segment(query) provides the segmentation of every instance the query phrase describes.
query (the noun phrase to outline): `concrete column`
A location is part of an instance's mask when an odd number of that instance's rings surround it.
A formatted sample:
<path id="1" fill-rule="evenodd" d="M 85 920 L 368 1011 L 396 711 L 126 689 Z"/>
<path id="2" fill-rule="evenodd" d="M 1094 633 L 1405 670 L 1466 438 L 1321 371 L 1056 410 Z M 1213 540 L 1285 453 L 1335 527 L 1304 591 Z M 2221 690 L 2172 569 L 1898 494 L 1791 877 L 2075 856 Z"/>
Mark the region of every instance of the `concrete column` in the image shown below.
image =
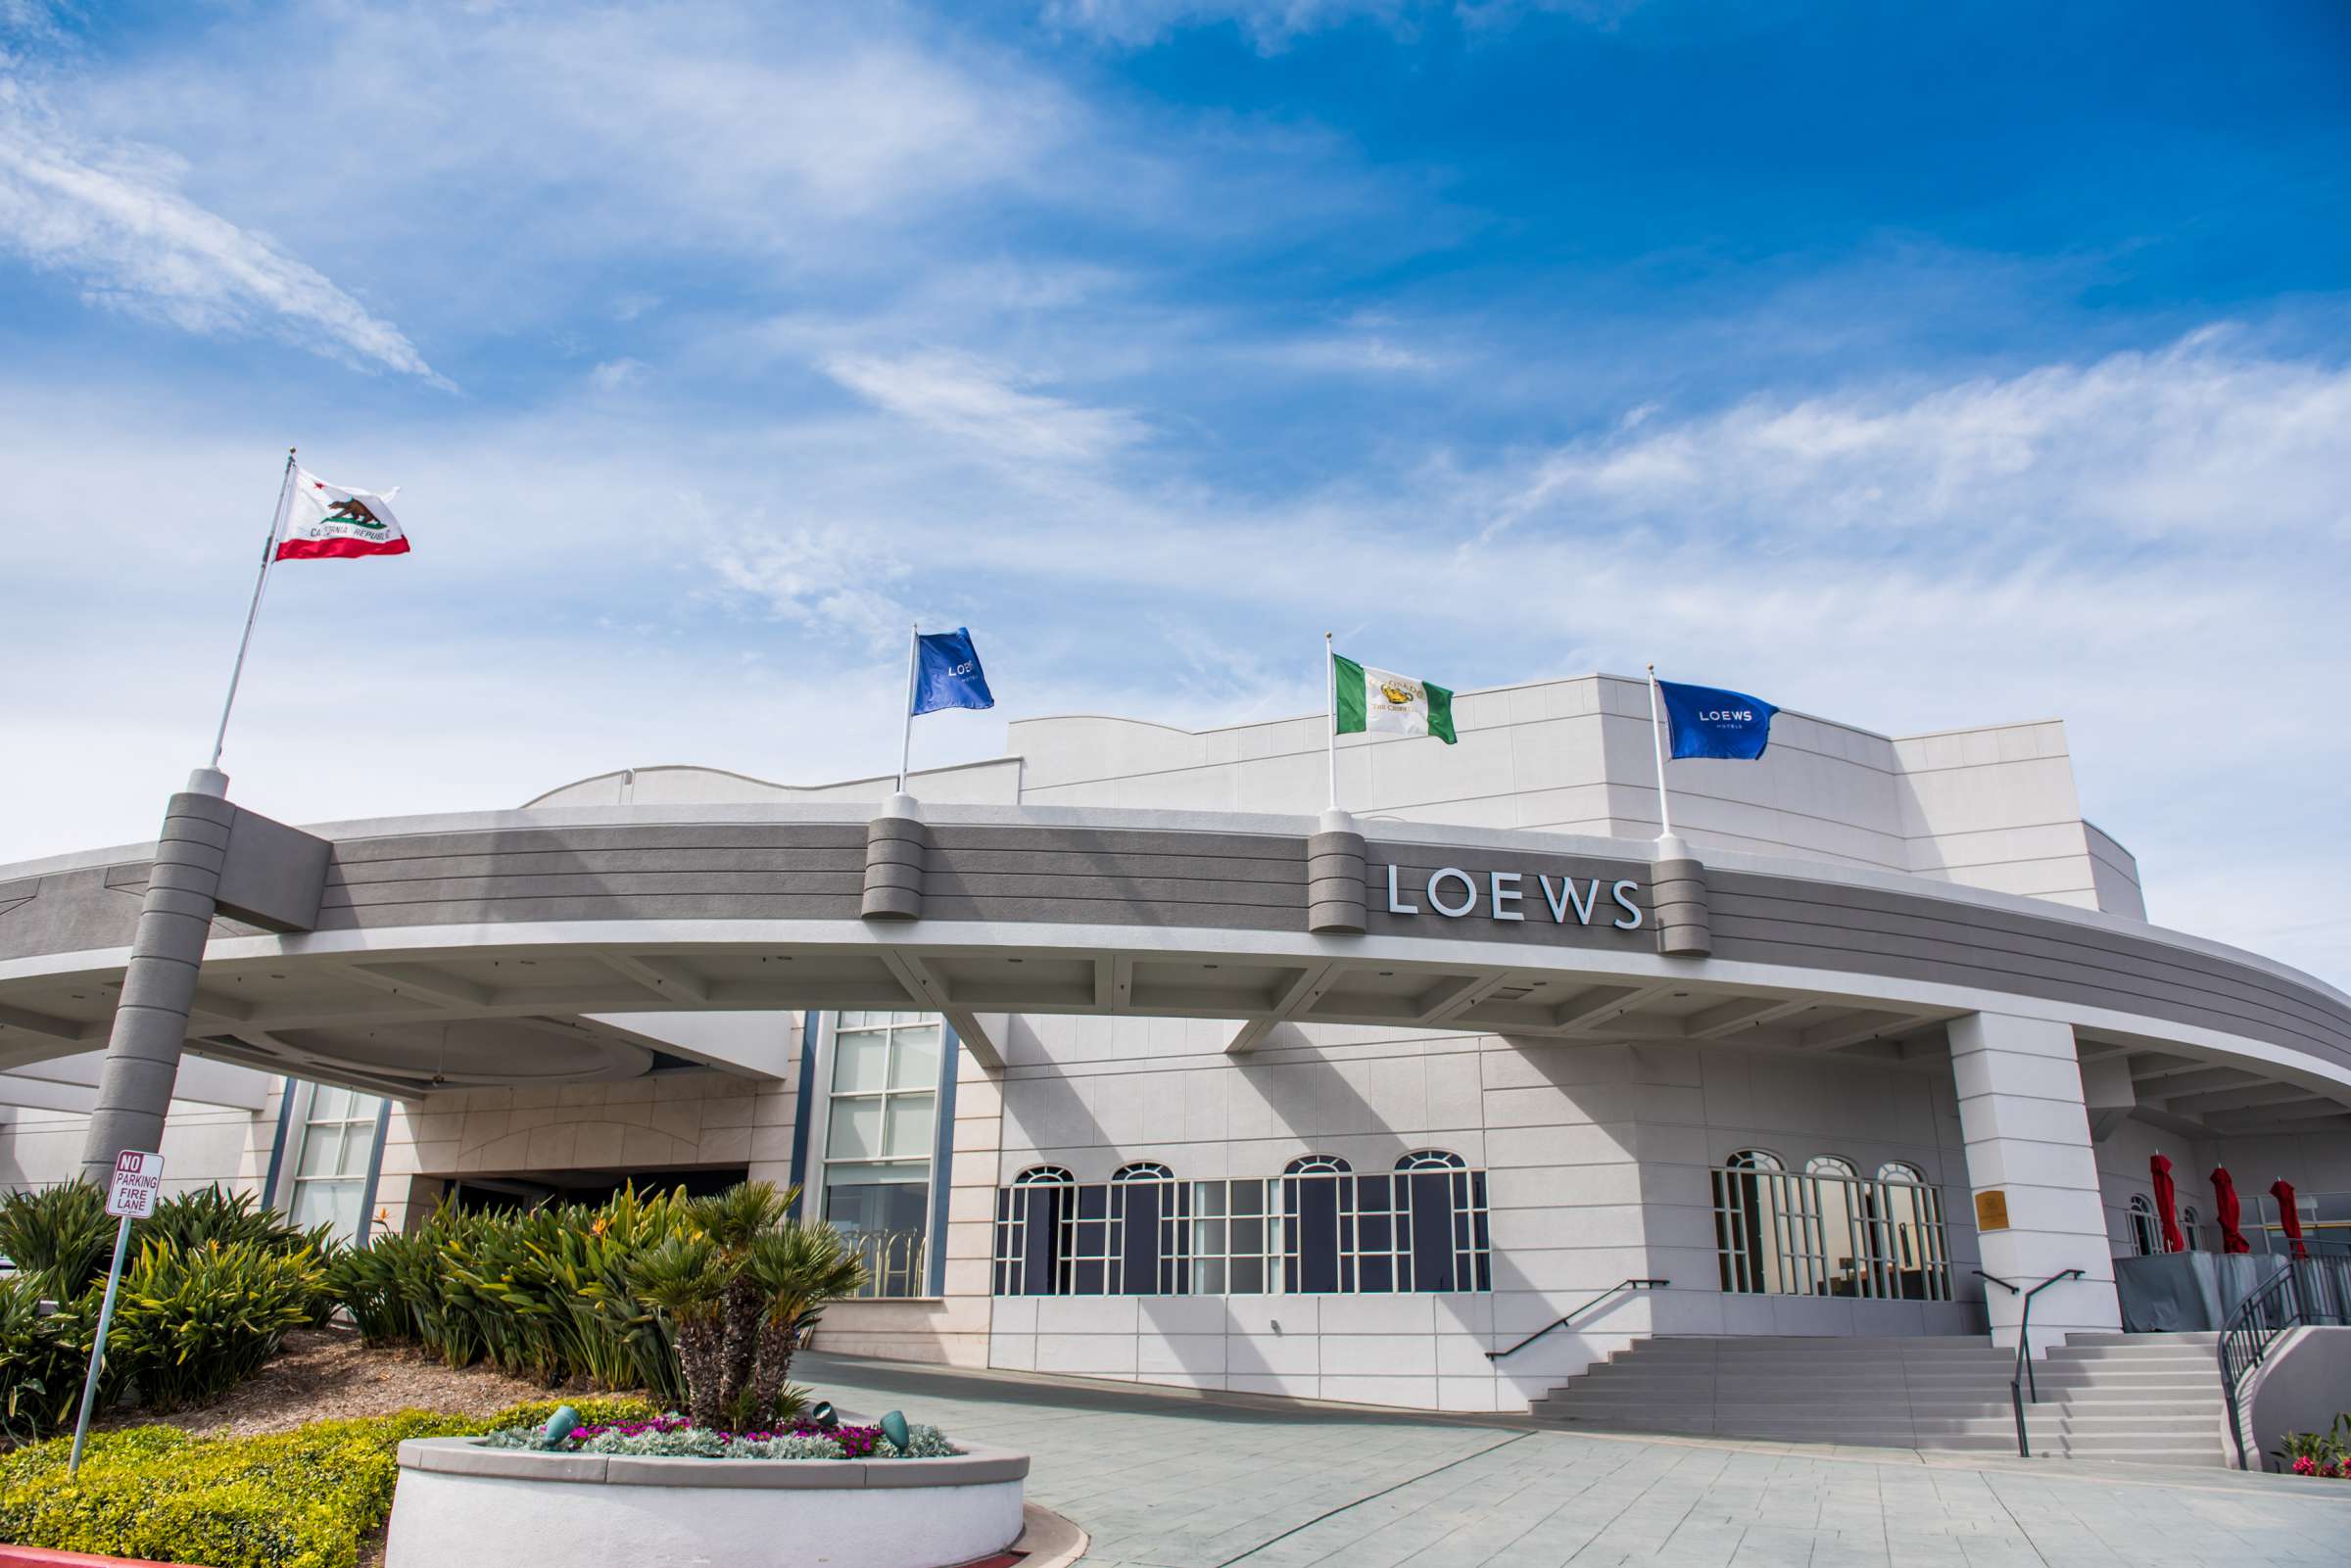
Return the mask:
<path id="1" fill-rule="evenodd" d="M 1676 835 L 1659 839 L 1656 860 L 1653 863 L 1652 879 L 1659 951 L 1667 956 L 1710 956 L 1710 919 L 1707 887 L 1702 863 L 1688 853 L 1686 844 Z"/>
<path id="2" fill-rule="evenodd" d="M 869 921 L 914 921 L 922 917 L 925 868 L 930 840 L 927 826 L 919 819 L 919 807 L 909 795 L 893 794 L 884 806 L 884 814 L 868 824 L 860 917 Z"/>
<path id="3" fill-rule="evenodd" d="M 1350 814 L 1334 809 L 1322 813 L 1318 832 L 1307 840 L 1308 927 L 1310 932 L 1331 934 L 1363 934 L 1367 926 L 1366 842 Z"/>
<path id="4" fill-rule="evenodd" d="M 2085 1277 L 2052 1285 L 2033 1302 L 2032 1343 L 2037 1355 L 2066 1332 L 2117 1331 L 2121 1325 L 2114 1272 L 2075 1040 L 2070 1025 L 2039 1019 L 1981 1013 L 1951 1021 L 1948 1031 L 1975 1216 L 1953 1215 L 1955 1223 L 1981 1216 L 1995 1193 L 2007 1225 L 1979 1231 L 1984 1271 L 2027 1289 L 2067 1268 L 2082 1268 Z M 2022 1298 L 1987 1283 L 1986 1296 L 1994 1343 L 2016 1345 Z"/>
<path id="5" fill-rule="evenodd" d="M 236 811 L 224 798 L 227 779 L 214 770 L 200 770 L 190 777 L 188 791 L 171 796 L 146 889 L 86 1135 L 82 1166 L 85 1178 L 102 1185 L 109 1180 L 117 1155 L 123 1150 L 158 1151 L 174 1084 L 201 963 L 210 933 Z"/>

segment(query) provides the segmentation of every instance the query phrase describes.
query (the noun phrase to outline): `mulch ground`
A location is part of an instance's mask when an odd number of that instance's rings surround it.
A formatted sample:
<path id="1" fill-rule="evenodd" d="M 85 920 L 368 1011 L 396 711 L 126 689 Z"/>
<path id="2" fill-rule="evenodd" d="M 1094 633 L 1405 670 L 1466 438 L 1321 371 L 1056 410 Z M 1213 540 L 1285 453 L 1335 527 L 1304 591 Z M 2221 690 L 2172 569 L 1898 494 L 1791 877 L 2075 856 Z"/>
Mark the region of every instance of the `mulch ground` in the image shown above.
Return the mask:
<path id="1" fill-rule="evenodd" d="M 315 1420 L 366 1417 L 415 1409 L 460 1415 L 488 1415 L 516 1402 L 550 1398 L 551 1390 L 481 1366 L 454 1370 L 416 1352 L 363 1348 L 355 1331 L 331 1328 L 289 1332 L 282 1350 L 255 1375 L 210 1405 L 169 1413 L 119 1409 L 93 1424 L 104 1430 L 164 1423 L 203 1436 L 247 1436 L 288 1431 Z"/>

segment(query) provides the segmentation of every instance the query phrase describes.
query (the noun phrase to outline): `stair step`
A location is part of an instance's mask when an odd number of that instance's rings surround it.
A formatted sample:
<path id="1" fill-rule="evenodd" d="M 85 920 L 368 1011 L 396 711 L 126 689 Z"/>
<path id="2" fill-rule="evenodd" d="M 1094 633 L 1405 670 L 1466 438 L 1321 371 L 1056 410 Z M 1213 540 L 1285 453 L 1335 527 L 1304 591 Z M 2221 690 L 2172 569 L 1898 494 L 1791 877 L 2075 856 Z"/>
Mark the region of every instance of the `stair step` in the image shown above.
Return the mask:
<path id="1" fill-rule="evenodd" d="M 1564 1429 L 1709 1436 L 1799 1443 L 2014 1452 L 2018 1413 L 2011 1390 L 2016 1354 L 1982 1338 L 1688 1337 L 1646 1339 L 1549 1391 L 1533 1406 L 1538 1421 Z M 2032 1366 L 2039 1399 L 2022 1411 L 2035 1453 L 2203 1466 L 2224 1463 L 2221 1427 L 2226 1415 L 2212 1336 L 2077 1335 L 2051 1346 Z"/>
<path id="2" fill-rule="evenodd" d="M 2065 1343 L 2070 1346 L 2116 1345 L 2142 1346 L 2179 1345 L 2217 1346 L 2222 1335 L 2217 1331 L 2172 1331 L 2153 1333 L 2082 1332 L 2068 1334 Z"/>

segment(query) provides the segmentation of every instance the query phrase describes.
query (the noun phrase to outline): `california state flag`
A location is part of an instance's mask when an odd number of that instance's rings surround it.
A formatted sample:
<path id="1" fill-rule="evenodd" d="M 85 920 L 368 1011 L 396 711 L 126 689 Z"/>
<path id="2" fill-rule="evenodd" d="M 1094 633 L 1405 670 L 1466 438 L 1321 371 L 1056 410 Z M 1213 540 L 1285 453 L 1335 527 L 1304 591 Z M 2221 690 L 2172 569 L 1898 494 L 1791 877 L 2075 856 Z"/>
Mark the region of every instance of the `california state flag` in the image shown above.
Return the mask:
<path id="1" fill-rule="evenodd" d="M 408 552 L 410 547 L 390 504 L 398 488 L 379 494 L 338 488 L 297 467 L 285 526 L 274 553 L 275 560 L 388 555 Z"/>

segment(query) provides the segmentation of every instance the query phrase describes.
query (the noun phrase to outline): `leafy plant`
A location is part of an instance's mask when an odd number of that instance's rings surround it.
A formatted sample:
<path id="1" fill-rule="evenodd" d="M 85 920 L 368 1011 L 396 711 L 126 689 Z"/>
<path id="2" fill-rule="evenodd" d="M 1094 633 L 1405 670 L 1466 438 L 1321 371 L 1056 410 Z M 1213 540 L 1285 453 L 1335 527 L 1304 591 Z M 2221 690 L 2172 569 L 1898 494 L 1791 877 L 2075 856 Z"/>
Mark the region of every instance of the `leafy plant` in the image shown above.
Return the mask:
<path id="1" fill-rule="evenodd" d="M 728 1373 L 726 1310 L 729 1274 L 718 1246 L 706 1235 L 673 1236 L 639 1259 L 631 1271 L 631 1285 L 635 1295 L 661 1315 L 669 1327 L 688 1395 L 687 1410 L 696 1426 L 715 1429 L 724 1423 Z"/>
<path id="2" fill-rule="evenodd" d="M 832 1226 L 794 1223 L 754 1240 L 745 1259 L 744 1273 L 756 1291 L 761 1307 L 749 1409 L 742 1413 L 741 1428 L 780 1417 L 789 1390 L 789 1374 L 793 1354 L 832 1302 L 849 1297 L 864 1284 L 864 1265 Z"/>
<path id="3" fill-rule="evenodd" d="M 63 1302 L 76 1297 L 107 1269 L 119 1222 L 104 1212 L 104 1194 L 93 1185 L 77 1181 L 41 1190 L 11 1192 L 0 1196 L 0 1254 L 12 1259 L 21 1273 L 48 1299 Z"/>
<path id="4" fill-rule="evenodd" d="M 2351 1413 L 2338 1414 L 2329 1430 L 2321 1433 L 2290 1432 L 2282 1435 L 2280 1447 L 2273 1451 L 2283 1469 L 2299 1475 L 2351 1479 Z"/>
<path id="5" fill-rule="evenodd" d="M 324 1288 L 322 1268 L 308 1249 L 281 1255 L 252 1241 L 211 1242 L 185 1249 L 151 1239 L 125 1270 L 108 1348 L 109 1371 L 135 1381 L 145 1402 L 161 1409 L 178 1408 L 215 1399 L 256 1371 L 277 1350 L 286 1331 L 312 1321 Z"/>
<path id="6" fill-rule="evenodd" d="M 636 1295 L 662 1313 L 672 1330 L 687 1393 L 687 1407 L 696 1426 L 743 1431 L 765 1426 L 776 1417 L 799 1336 L 830 1302 L 851 1293 L 863 1283 L 864 1269 L 832 1227 L 787 1218 L 796 1192 L 780 1192 L 767 1182 L 745 1182 L 688 1206 L 689 1232 L 648 1255 L 631 1276 Z"/>
<path id="7" fill-rule="evenodd" d="M 152 1214 L 136 1223 L 133 1237 L 140 1242 L 161 1241 L 186 1251 L 211 1243 L 248 1243 L 273 1254 L 289 1255 L 305 1251 L 323 1259 L 336 1249 L 326 1222 L 306 1230 L 275 1212 L 260 1206 L 250 1192 L 232 1192 L 215 1185 L 159 1200 Z"/>
<path id="8" fill-rule="evenodd" d="M 91 1321 L 77 1305 L 70 1305 L 53 1313 L 42 1314 L 40 1291 L 24 1279 L 0 1279 L 0 1447 L 23 1444 L 50 1434 L 72 1420 L 81 1388 Z"/>

